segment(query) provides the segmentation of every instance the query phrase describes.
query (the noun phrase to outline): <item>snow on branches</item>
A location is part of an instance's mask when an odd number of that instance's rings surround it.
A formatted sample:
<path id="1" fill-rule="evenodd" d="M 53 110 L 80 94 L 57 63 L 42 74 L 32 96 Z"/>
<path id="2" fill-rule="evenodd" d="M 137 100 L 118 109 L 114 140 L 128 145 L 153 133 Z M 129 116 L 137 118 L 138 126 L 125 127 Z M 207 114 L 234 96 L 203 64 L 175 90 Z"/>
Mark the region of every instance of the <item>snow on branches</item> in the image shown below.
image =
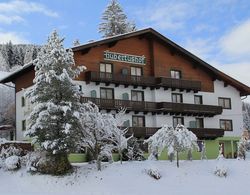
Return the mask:
<path id="1" fill-rule="evenodd" d="M 177 167 L 179 167 L 179 153 L 181 152 L 193 150 L 194 148 L 198 148 L 196 135 L 187 129 L 182 125 L 178 125 L 175 129 L 172 127 L 167 126 L 169 125 L 165 125 L 160 129 L 152 136 L 145 140 L 145 143 L 148 143 L 149 147 L 149 151 L 151 151 L 151 159 L 153 158 L 152 155 L 155 155 L 156 159 L 157 157 L 159 153 L 160 155 L 164 148 L 167 148 L 169 156 L 171 154 L 172 154 L 176 153 L 177 161 Z"/>
<path id="2" fill-rule="evenodd" d="M 99 32 L 102 33 L 104 38 L 126 33 L 131 32 L 136 30 L 135 24 L 131 22 L 127 21 L 127 17 L 122 8 L 120 4 L 115 0 L 111 0 L 110 4 L 107 7 L 102 16 L 103 23 L 102 21 L 99 26 Z"/>
<path id="3" fill-rule="evenodd" d="M 82 134 L 80 143 L 79 143 L 81 147 L 85 147 L 89 150 L 93 157 L 96 161 L 98 170 L 101 170 L 101 160 L 105 157 L 112 158 L 112 150 L 117 149 L 120 155 L 122 160 L 122 150 L 127 147 L 127 138 L 125 137 L 126 129 L 122 129 L 121 126 L 122 122 L 121 117 L 125 111 L 120 111 L 117 115 L 117 119 L 111 114 L 101 113 L 96 105 L 91 102 L 89 102 L 82 105 L 81 118 L 82 130 Z"/>
<path id="4" fill-rule="evenodd" d="M 78 133 L 81 127 L 77 114 L 80 108 L 80 94 L 77 85 L 73 84 L 73 80 L 83 69 L 75 66 L 72 50 L 68 49 L 66 50 L 63 46 L 63 39 L 60 38 L 56 31 L 53 31 L 46 44 L 41 49 L 35 61 L 34 59 L 35 71 L 34 85 L 26 93 L 26 95 L 34 106 L 34 108 L 29 117 L 28 122 L 28 128 L 24 135 L 32 137 L 32 143 L 38 143 L 41 147 L 41 149 L 53 154 L 68 152 L 74 145 Z"/>

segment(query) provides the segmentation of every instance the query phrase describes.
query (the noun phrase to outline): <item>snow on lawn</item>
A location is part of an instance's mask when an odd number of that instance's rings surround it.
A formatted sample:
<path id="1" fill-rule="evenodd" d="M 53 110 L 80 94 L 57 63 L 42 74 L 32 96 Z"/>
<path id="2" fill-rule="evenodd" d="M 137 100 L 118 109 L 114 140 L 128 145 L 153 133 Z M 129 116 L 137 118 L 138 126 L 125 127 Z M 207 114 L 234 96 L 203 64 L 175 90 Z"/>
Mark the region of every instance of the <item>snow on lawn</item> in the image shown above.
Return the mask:
<path id="1" fill-rule="evenodd" d="M 24 169 L 14 172 L 8 172 L 0 169 L 0 195 L 35 194 L 67 195 L 71 194 L 98 195 L 149 195 L 164 194 L 175 195 L 186 194 L 219 195 L 224 194 L 229 195 L 234 194 L 250 194 L 250 189 L 249 185 L 250 177 L 250 161 L 226 160 L 225 163 L 228 168 L 228 177 L 218 177 L 213 174 L 216 164 L 215 160 L 203 161 L 181 161 L 178 169 L 175 162 L 163 161 L 125 162 L 122 165 L 118 162 L 111 164 L 105 164 L 101 172 L 96 170 L 95 164 L 74 164 L 76 170 L 73 174 L 62 177 L 58 177 L 38 174 L 32 175 Z M 156 180 L 148 176 L 145 172 L 146 168 L 156 167 L 162 176 L 160 180 Z"/>

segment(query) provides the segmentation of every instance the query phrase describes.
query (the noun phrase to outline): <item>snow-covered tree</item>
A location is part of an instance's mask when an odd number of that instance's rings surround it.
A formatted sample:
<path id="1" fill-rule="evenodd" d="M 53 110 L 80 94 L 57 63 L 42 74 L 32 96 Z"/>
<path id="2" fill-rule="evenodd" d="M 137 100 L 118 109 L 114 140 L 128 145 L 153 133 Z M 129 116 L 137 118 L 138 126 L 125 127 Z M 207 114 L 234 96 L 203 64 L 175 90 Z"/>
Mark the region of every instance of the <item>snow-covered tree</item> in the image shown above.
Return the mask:
<path id="1" fill-rule="evenodd" d="M 243 112 L 243 120 L 244 128 L 249 131 L 250 131 L 250 104 L 246 102 L 243 102 L 242 110 Z"/>
<path id="2" fill-rule="evenodd" d="M 127 148 L 127 143 L 130 138 L 133 136 L 126 138 L 126 134 L 128 130 L 128 129 L 123 127 L 124 120 L 123 117 L 126 110 L 125 109 L 121 109 L 116 116 L 117 117 L 113 117 L 113 115 L 110 115 L 109 120 L 113 127 L 113 131 L 112 142 L 114 144 L 115 148 L 118 152 L 120 159 L 121 164 L 122 164 L 123 156 L 123 150 Z"/>
<path id="3" fill-rule="evenodd" d="M 112 142 L 113 138 L 113 129 L 115 128 L 114 124 L 110 122 L 110 115 L 101 113 L 96 105 L 91 102 L 89 102 L 82 105 L 81 119 L 82 127 L 82 134 L 80 143 L 79 143 L 81 147 L 86 148 L 89 150 L 94 160 L 96 160 L 98 170 L 101 170 L 101 162 L 104 157 L 106 157 L 110 158 L 112 154 L 112 150 L 114 149 L 114 146 Z"/>
<path id="4" fill-rule="evenodd" d="M 173 153 L 177 154 L 176 155 L 177 161 L 177 167 L 179 167 L 179 153 L 182 152 L 191 150 L 191 152 L 194 148 L 198 148 L 196 135 L 187 129 L 182 125 L 178 125 L 175 129 L 172 127 L 167 126 L 169 125 L 165 125 L 160 129 L 152 136 L 145 140 L 145 143 L 148 143 L 149 147 L 149 152 L 159 154 L 164 150 L 162 149 L 167 148 L 168 152 L 169 155 Z"/>
<path id="5" fill-rule="evenodd" d="M 67 153 L 72 149 L 73 149 L 81 131 L 81 125 L 79 119 L 79 111 L 81 106 L 78 86 L 74 84 L 72 79 L 79 75 L 81 68 L 75 66 L 72 50 L 63 48 L 63 39 L 60 38 L 55 30 L 50 36 L 46 44 L 41 49 L 36 60 L 34 61 L 35 71 L 34 85 L 26 93 L 26 95 L 34 106 L 34 108 L 29 117 L 27 129 L 25 135 L 32 138 L 32 143 L 35 143 L 39 145 L 41 150 L 47 152 L 48 156 L 48 166 L 44 173 L 62 174 L 71 168 L 70 164 L 67 157 Z"/>
<path id="6" fill-rule="evenodd" d="M 75 47 L 80 45 L 80 43 L 79 39 L 77 39 L 73 41 L 73 46 Z"/>
<path id="7" fill-rule="evenodd" d="M 201 160 L 207 159 L 206 152 L 206 146 L 205 142 L 202 141 L 201 144 Z"/>
<path id="8" fill-rule="evenodd" d="M 9 69 L 8 63 L 6 61 L 1 51 L 0 54 L 0 71 L 6 71 L 6 73 Z"/>
<path id="9" fill-rule="evenodd" d="M 249 142 L 246 136 L 242 135 L 240 140 L 239 141 L 238 145 L 237 156 L 239 159 L 244 159 L 244 161 L 246 157 L 246 153 L 249 147 Z"/>
<path id="10" fill-rule="evenodd" d="M 103 33 L 102 37 L 109 37 L 134 31 L 136 30 L 135 24 L 133 22 L 129 22 L 126 15 L 123 11 L 122 7 L 121 6 L 117 1 L 118 0 L 111 0 L 111 1 L 106 8 L 102 15 L 102 21 L 99 26 L 99 31 L 102 35 Z"/>

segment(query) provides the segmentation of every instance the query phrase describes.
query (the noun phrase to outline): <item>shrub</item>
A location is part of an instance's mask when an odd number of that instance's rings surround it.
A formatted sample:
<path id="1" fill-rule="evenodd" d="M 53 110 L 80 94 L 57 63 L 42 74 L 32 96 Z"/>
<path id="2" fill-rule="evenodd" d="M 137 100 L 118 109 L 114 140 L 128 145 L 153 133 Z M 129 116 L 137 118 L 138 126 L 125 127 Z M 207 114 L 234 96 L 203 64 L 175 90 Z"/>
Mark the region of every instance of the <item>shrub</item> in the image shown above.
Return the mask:
<path id="1" fill-rule="evenodd" d="M 158 169 L 154 168 L 150 168 L 145 170 L 148 175 L 153 178 L 157 180 L 159 180 L 161 177 L 161 175 Z"/>
<path id="2" fill-rule="evenodd" d="M 124 161 L 131 160 L 135 160 L 140 161 L 145 160 L 144 153 L 141 148 L 139 142 L 138 144 L 138 139 L 134 137 L 132 137 L 132 138 L 128 140 L 127 145 L 127 149 L 124 149 L 123 152 L 123 159 Z"/>
<path id="3" fill-rule="evenodd" d="M 5 159 L 5 165 L 8 171 L 9 170 L 16 170 L 20 168 L 21 167 L 21 163 L 20 158 L 19 156 L 13 155 L 14 156 L 10 156 Z"/>

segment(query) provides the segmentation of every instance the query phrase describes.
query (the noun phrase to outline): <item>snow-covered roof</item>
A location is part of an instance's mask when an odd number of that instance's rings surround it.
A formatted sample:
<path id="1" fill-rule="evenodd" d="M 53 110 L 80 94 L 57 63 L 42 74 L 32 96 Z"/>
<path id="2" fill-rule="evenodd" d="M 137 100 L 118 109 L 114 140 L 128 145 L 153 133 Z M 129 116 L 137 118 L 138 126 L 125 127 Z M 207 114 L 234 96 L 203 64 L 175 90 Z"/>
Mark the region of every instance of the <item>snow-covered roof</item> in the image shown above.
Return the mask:
<path id="1" fill-rule="evenodd" d="M 188 51 L 174 42 L 164 36 L 155 30 L 151 28 L 145 28 L 147 29 L 143 29 L 127 33 L 106 38 L 96 41 L 87 43 L 79 46 L 73 47 L 72 48 L 73 52 L 82 51 L 88 51 L 90 48 L 106 44 L 116 44 L 117 41 L 137 36 L 143 37 L 147 37 L 153 38 L 165 45 L 172 48 L 174 50 L 172 51 L 177 51 L 181 53 L 187 57 L 200 67 L 204 69 L 208 73 L 215 79 L 223 80 L 226 86 L 228 84 L 233 86 L 240 91 L 240 96 L 250 95 L 250 87 L 238 81 L 222 72 Z M 32 63 L 24 65 L 21 69 L 20 69 L 14 72 L 8 76 L 2 79 L 0 77 L 0 83 L 4 83 L 13 81 L 13 80 L 27 71 L 33 69 Z"/>
<path id="2" fill-rule="evenodd" d="M 11 73 L 7 72 L 0 71 L 0 80 L 6 77 Z"/>

